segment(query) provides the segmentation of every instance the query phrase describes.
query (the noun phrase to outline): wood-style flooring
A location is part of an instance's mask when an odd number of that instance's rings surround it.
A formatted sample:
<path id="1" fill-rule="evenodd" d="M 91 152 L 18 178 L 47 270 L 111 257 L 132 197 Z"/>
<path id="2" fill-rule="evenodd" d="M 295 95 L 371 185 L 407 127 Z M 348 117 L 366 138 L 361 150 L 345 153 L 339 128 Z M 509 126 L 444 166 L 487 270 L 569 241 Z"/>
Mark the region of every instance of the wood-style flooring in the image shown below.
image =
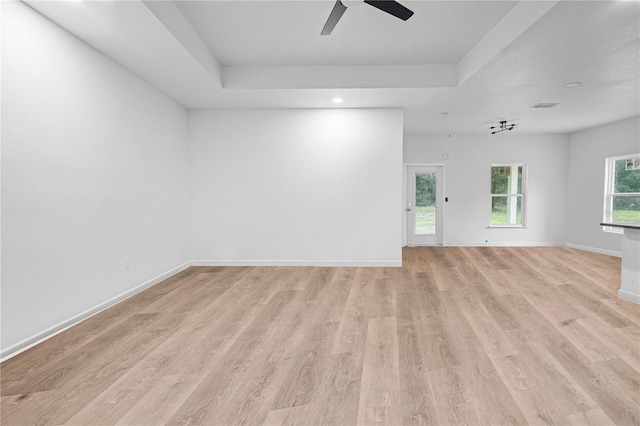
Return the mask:
<path id="1" fill-rule="evenodd" d="M 101 313 L 1 364 L 2 425 L 84 424 L 159 425 L 163 424 L 332 425 L 504 425 L 509 424 L 640 425 L 640 306 L 616 298 L 620 274 L 620 259 L 566 248 L 445 248 L 404 248 L 402 268 L 247 267 L 193 267 Z"/>

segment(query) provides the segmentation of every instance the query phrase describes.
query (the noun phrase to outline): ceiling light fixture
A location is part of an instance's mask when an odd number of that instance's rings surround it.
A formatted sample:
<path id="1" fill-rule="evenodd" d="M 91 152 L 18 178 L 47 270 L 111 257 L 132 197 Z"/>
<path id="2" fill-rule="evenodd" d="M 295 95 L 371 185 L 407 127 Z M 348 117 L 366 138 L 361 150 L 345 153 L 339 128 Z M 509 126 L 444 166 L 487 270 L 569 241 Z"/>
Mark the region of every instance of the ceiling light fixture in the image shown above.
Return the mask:
<path id="1" fill-rule="evenodd" d="M 573 88 L 581 85 L 583 83 L 579 82 L 571 82 L 564 85 L 564 88 Z"/>
<path id="2" fill-rule="evenodd" d="M 337 98 L 333 98 L 332 101 L 334 103 L 342 103 L 343 101 L 343 99 L 341 98 L 335 97 Z"/>
<path id="3" fill-rule="evenodd" d="M 517 125 L 514 123 L 508 124 L 507 121 L 501 121 L 500 120 L 499 125 L 490 127 L 489 130 L 493 130 L 490 134 L 494 134 L 506 131 L 512 131 Z"/>

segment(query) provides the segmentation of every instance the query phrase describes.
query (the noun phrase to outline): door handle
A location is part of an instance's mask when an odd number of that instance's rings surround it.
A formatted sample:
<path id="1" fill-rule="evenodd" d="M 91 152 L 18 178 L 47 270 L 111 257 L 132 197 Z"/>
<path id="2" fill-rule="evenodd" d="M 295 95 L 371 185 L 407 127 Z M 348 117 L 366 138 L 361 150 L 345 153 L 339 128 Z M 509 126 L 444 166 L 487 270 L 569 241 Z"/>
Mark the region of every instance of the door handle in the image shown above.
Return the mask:
<path id="1" fill-rule="evenodd" d="M 406 208 L 405 211 L 409 212 L 410 210 L 411 212 L 411 208 Z"/>

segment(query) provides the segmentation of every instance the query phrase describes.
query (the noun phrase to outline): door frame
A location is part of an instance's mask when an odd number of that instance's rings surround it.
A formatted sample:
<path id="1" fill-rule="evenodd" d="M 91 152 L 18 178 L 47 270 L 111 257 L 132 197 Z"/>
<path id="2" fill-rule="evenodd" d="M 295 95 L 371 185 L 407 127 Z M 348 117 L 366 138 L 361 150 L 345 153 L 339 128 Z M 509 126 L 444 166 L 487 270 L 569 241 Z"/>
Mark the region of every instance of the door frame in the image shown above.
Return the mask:
<path id="1" fill-rule="evenodd" d="M 408 167 L 441 167 L 442 171 L 441 178 L 442 192 L 439 196 L 439 205 L 438 209 L 441 210 L 441 220 L 442 246 L 446 246 L 445 237 L 445 229 L 444 222 L 446 201 L 445 200 L 446 187 L 445 185 L 446 181 L 445 164 L 441 163 L 403 163 L 403 167 L 402 190 L 403 188 L 401 209 L 402 215 L 402 247 L 407 247 L 407 215 L 405 209 L 407 205 L 408 181 L 407 183 Z"/>

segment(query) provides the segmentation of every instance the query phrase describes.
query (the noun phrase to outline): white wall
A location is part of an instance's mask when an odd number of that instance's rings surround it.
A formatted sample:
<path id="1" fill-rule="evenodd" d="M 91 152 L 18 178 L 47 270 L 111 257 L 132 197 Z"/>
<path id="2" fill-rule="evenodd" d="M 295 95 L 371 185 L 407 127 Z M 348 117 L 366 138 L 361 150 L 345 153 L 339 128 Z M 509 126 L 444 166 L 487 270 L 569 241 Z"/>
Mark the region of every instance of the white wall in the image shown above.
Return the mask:
<path id="1" fill-rule="evenodd" d="M 230 263 L 262 264 L 399 265 L 401 261 L 401 217 L 400 208 L 402 188 L 402 110 L 347 110 L 329 109 L 323 110 L 220 110 L 190 112 L 192 179 L 192 257 L 201 264 Z"/>
<path id="2" fill-rule="evenodd" d="M 568 243 L 578 246 L 605 252 L 621 253 L 622 235 L 602 231 L 600 224 L 603 218 L 604 177 L 605 159 L 610 157 L 640 152 L 640 116 L 620 121 L 574 133 L 570 135 L 569 211 L 571 212 L 571 219 L 568 224 Z"/>
<path id="3" fill-rule="evenodd" d="M 21 3 L 3 1 L 2 26 L 2 349 L 4 354 L 47 334 L 76 316 L 128 291 L 188 261 L 188 178 L 188 118 L 186 110 L 158 91 Z M 131 268 L 124 268 L 124 256 L 130 256 Z"/>
<path id="4" fill-rule="evenodd" d="M 444 164 L 445 180 L 445 196 L 449 197 L 449 202 L 444 204 L 444 245 L 486 245 L 519 244 L 526 245 L 565 244 L 567 236 L 566 227 L 567 219 L 568 135 L 548 134 L 533 135 L 513 133 L 506 133 L 501 135 L 463 134 L 413 134 L 405 135 L 404 148 L 404 163 L 433 163 Z M 527 227 L 522 229 L 504 228 L 488 228 L 490 221 L 490 168 L 492 163 L 526 163 L 528 173 L 527 196 Z M 447 161 L 442 158 L 442 154 L 449 154 Z"/>

